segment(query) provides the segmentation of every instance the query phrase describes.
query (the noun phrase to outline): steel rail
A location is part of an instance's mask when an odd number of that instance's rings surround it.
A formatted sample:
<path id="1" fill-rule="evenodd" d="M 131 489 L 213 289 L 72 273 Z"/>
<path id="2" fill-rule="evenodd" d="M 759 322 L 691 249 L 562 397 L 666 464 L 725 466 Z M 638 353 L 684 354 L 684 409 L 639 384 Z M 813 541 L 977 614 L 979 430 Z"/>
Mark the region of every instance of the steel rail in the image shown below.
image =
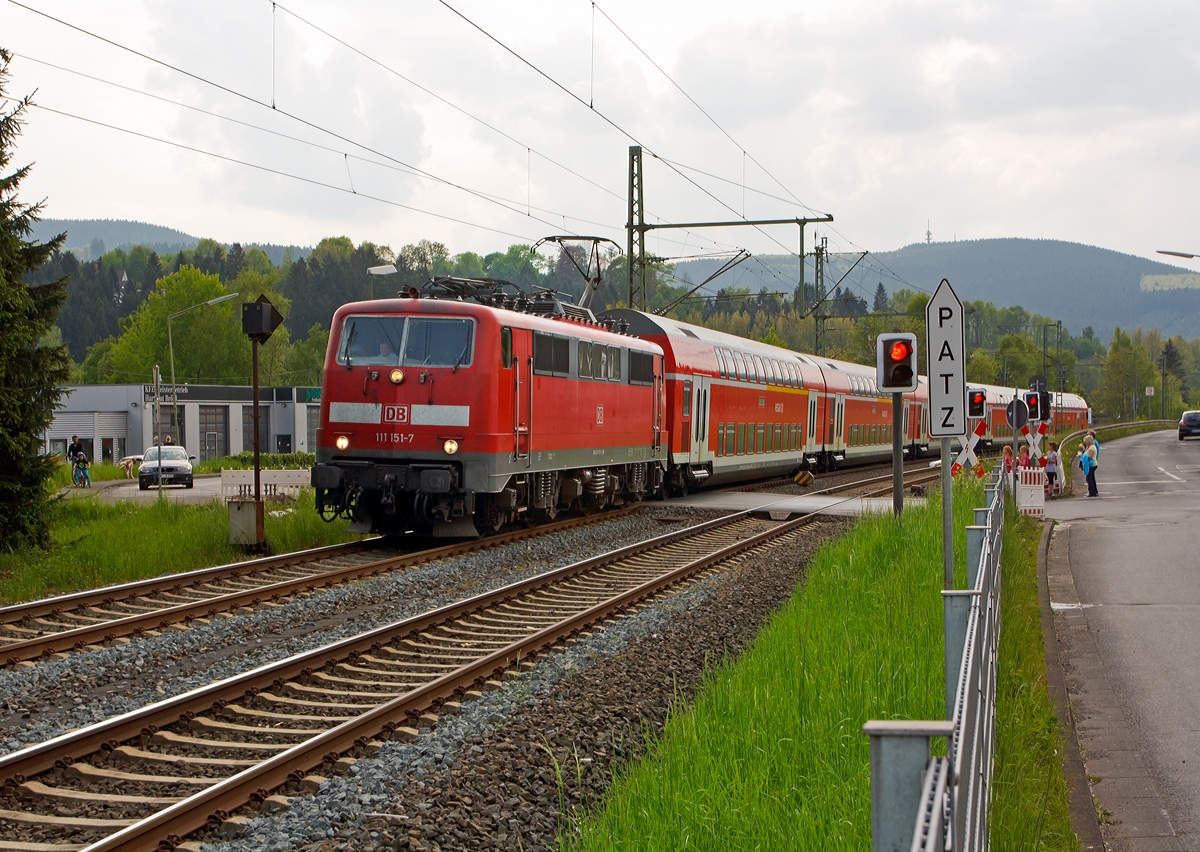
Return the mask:
<path id="1" fill-rule="evenodd" d="M 692 576 L 811 523 L 819 514 L 812 513 L 726 546 L 617 595 L 476 660 L 433 681 L 375 707 L 358 716 L 247 769 L 85 848 L 85 852 L 155 852 L 165 838 L 172 842 L 205 825 L 212 814 L 226 814 L 245 804 L 260 789 L 271 790 L 287 782 L 291 776 L 320 764 L 329 754 L 347 751 L 405 719 L 458 694 L 517 663 L 545 652 L 560 642 Z"/>
<path id="2" fill-rule="evenodd" d="M 0 757 L 0 778 L 19 784 L 30 777 L 50 769 L 65 758 L 77 759 L 92 754 L 104 747 L 177 722 L 191 714 L 210 710 L 217 701 L 228 701 L 318 669 L 387 644 L 392 639 L 418 635 L 422 631 L 600 567 L 750 517 L 749 511 L 725 516 L 589 558 L 443 607 L 266 665 L 129 712 Z"/>
<path id="3" fill-rule="evenodd" d="M 92 589 L 0 607 L 0 624 L 12 624 L 28 618 L 59 614 L 76 608 L 110 603 L 118 598 L 129 598 L 154 593 L 181 583 L 193 584 L 198 581 L 210 581 L 243 576 L 248 573 L 271 570 L 322 559 L 352 554 L 377 547 L 383 538 L 377 537 L 360 541 L 333 545 L 293 553 L 261 558 Z"/>
<path id="4" fill-rule="evenodd" d="M 141 632 L 258 604 L 322 587 L 331 587 L 348 581 L 390 572 L 440 559 L 469 553 L 601 521 L 622 517 L 634 511 L 627 507 L 612 512 L 558 521 L 525 530 L 518 530 L 472 541 L 453 544 L 318 573 L 141 613 L 49 634 L 0 646 L 0 656 L 8 666 L 56 653 L 82 649 L 90 645 Z"/>

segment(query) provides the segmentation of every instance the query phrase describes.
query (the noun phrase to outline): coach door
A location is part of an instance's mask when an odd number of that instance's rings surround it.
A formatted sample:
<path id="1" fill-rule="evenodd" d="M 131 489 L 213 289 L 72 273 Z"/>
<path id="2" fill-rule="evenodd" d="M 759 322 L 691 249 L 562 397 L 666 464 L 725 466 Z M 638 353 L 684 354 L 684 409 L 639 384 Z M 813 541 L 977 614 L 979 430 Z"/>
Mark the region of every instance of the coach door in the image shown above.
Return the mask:
<path id="1" fill-rule="evenodd" d="M 696 464 L 706 461 L 704 450 L 707 443 L 707 433 L 709 417 L 709 394 L 710 378 L 696 375 L 692 389 L 691 412 L 691 444 L 689 454 L 689 462 Z"/>
<path id="2" fill-rule="evenodd" d="M 513 417 L 514 459 L 530 459 L 533 417 L 532 334 L 528 329 L 512 328 L 511 332 L 512 338 Z"/>

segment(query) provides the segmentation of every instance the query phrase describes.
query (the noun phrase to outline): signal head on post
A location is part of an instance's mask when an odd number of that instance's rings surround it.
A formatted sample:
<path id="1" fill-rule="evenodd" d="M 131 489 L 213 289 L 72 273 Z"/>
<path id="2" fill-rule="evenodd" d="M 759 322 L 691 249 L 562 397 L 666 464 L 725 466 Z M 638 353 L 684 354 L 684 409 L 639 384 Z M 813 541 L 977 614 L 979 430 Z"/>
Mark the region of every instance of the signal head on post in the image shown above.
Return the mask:
<path id="1" fill-rule="evenodd" d="M 968 390 L 968 418 L 979 419 L 986 417 L 986 404 L 987 394 L 986 390 L 972 388 Z"/>
<path id="2" fill-rule="evenodd" d="M 1041 402 L 1040 394 L 1034 391 L 1030 391 L 1023 394 L 1023 399 L 1028 409 L 1029 415 L 1029 420 L 1038 421 L 1043 420 L 1040 402 Z"/>
<path id="3" fill-rule="evenodd" d="M 880 390 L 885 393 L 905 393 L 915 391 L 917 387 L 918 373 L 916 337 L 913 333 L 897 333 L 881 334 L 877 339 L 877 383 Z"/>

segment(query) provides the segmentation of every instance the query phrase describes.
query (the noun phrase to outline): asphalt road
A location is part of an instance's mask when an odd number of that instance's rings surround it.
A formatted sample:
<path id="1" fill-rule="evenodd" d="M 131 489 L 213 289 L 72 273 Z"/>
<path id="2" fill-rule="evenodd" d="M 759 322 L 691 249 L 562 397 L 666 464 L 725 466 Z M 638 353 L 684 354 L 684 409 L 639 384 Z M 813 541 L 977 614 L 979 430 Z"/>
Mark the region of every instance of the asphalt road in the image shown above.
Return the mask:
<path id="1" fill-rule="evenodd" d="M 1125 718 L 1116 720 L 1132 735 L 1129 745 L 1103 741 L 1107 731 L 1095 728 L 1091 759 L 1085 750 L 1089 775 L 1099 777 L 1105 760 L 1123 748 L 1139 751 L 1176 838 L 1134 838 L 1117 848 L 1200 850 L 1200 522 L 1200 441 L 1179 442 L 1174 431 L 1144 434 L 1102 444 L 1097 480 L 1101 497 L 1050 501 L 1046 514 L 1059 521 L 1060 537 L 1067 530 L 1069 563 L 1077 599 L 1108 684 L 1083 682 L 1079 698 L 1086 705 L 1089 690 L 1112 692 Z M 1081 473 L 1075 472 L 1075 492 L 1086 492 Z M 1092 788 L 1103 804 L 1104 780 Z M 1089 661 L 1076 660 L 1083 672 Z"/>
<path id="2" fill-rule="evenodd" d="M 172 501 L 191 504 L 205 503 L 221 497 L 221 481 L 219 476 L 204 476 L 195 478 L 193 489 L 187 489 L 182 486 L 173 486 L 165 485 L 162 489 L 163 497 Z M 95 489 L 99 498 L 108 502 L 127 502 L 149 503 L 159 499 L 158 490 L 153 487 L 145 491 L 140 491 L 136 480 L 127 480 L 117 484 L 97 483 L 106 487 Z"/>

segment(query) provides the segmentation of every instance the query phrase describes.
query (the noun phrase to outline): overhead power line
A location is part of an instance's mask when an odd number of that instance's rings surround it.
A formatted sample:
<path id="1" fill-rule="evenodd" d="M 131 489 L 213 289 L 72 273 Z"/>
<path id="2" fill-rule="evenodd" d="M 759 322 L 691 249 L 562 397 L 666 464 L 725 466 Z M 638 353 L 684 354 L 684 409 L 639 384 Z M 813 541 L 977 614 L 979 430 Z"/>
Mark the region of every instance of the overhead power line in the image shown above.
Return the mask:
<path id="1" fill-rule="evenodd" d="M 516 212 L 504 204 L 476 191 L 427 171 L 291 112 L 172 64 L 93 32 L 15 0 L 7 0 L 12 4 L 87 36 L 204 84 L 265 109 L 275 112 L 301 124 L 410 169 L 433 180 L 493 204 L 503 207 L 511 212 Z M 548 222 L 527 212 L 526 216 L 548 226 L 557 227 L 557 223 Z"/>
<path id="2" fill-rule="evenodd" d="M 603 121 L 631 142 L 639 146 L 652 157 L 661 161 L 669 169 L 738 218 L 748 221 L 745 216 L 658 154 L 615 120 L 580 97 L 562 83 L 453 6 L 446 0 L 437 0 L 440 4 L 482 35 L 540 76 L 571 99 L 599 117 Z M 795 252 L 758 226 L 753 227 L 789 254 L 795 255 Z"/>
<path id="3" fill-rule="evenodd" d="M 65 111 L 31 103 L 33 108 L 173 147 L 254 169 L 267 173 L 355 196 L 451 222 L 464 225 L 523 240 L 532 241 L 530 237 L 479 224 L 455 217 L 437 213 L 366 193 L 266 166 L 205 150 L 171 140 L 165 139 L 81 116 Z"/>
<path id="4" fill-rule="evenodd" d="M 798 197 L 753 156 L 706 110 L 664 69 L 606 12 L 593 1 L 592 6 L 656 69 L 707 119 L 746 157 L 790 196 L 793 202 L 810 212 L 817 212 L 800 201 Z"/>
<path id="5" fill-rule="evenodd" d="M 363 50 L 279 3 L 272 1 L 272 6 L 287 14 L 385 71 L 413 86 L 431 97 L 544 160 L 602 191 L 624 202 L 624 197 L 511 135 L 493 124 L 426 87 Z"/>

